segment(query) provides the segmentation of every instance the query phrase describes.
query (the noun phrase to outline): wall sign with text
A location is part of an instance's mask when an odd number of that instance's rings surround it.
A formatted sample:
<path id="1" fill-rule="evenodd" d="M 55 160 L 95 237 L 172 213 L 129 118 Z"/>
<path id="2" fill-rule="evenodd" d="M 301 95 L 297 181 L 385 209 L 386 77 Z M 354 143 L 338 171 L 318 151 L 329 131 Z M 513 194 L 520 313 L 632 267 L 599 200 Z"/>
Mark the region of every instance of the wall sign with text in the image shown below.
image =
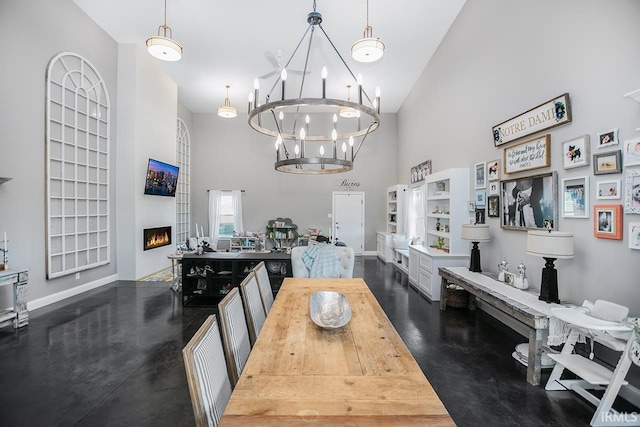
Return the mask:
<path id="1" fill-rule="evenodd" d="M 504 150 L 504 170 L 507 174 L 550 166 L 550 142 L 549 133 L 542 136 L 522 142 Z"/>
<path id="2" fill-rule="evenodd" d="M 548 101 L 528 111 L 497 125 L 492 128 L 493 138 L 495 147 L 499 146 L 537 132 L 541 131 L 570 122 L 572 121 L 569 94 L 565 94 Z"/>

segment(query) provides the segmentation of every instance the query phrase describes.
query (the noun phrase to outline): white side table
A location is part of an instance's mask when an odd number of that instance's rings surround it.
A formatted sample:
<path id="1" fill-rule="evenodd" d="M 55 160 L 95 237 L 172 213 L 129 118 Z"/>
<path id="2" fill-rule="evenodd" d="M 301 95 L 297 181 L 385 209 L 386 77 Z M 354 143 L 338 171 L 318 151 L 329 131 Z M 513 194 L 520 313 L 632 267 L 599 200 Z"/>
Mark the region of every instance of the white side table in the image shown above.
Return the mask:
<path id="1" fill-rule="evenodd" d="M 0 287 L 5 286 L 12 286 L 13 290 L 13 308 L 9 310 L 4 310 L 0 311 L 0 327 L 4 326 L 12 321 L 14 328 L 18 328 L 28 325 L 27 295 L 28 269 L 11 268 L 6 270 L 0 271 Z"/>

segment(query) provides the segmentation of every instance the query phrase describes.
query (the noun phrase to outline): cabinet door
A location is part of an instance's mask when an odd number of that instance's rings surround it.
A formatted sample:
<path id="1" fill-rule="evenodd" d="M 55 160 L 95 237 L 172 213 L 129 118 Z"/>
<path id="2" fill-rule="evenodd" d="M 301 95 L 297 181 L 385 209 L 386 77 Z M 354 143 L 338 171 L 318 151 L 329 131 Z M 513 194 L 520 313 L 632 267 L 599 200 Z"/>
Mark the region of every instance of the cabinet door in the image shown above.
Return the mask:
<path id="1" fill-rule="evenodd" d="M 419 261 L 419 268 L 428 272 L 432 272 L 432 258 L 429 256 L 424 254 L 420 254 Z"/>
<path id="2" fill-rule="evenodd" d="M 418 285 L 425 293 L 429 299 L 433 299 L 432 284 L 432 278 L 431 273 L 421 269 L 419 271 Z"/>
<path id="3" fill-rule="evenodd" d="M 417 284 L 418 280 L 418 265 L 419 261 L 418 253 L 410 248 L 409 255 L 409 281 L 412 283 Z"/>

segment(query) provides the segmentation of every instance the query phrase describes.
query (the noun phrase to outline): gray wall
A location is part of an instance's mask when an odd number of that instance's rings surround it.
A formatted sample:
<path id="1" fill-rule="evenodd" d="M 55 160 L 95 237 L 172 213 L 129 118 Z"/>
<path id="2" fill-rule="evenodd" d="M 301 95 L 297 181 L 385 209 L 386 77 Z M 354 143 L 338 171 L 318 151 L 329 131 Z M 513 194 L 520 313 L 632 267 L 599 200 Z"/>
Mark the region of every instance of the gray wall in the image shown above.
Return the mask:
<path id="1" fill-rule="evenodd" d="M 332 202 L 332 191 L 341 191 L 340 183 L 344 180 L 361 183 L 356 190 L 365 192 L 365 251 L 376 251 L 376 231 L 385 229 L 385 189 L 396 182 L 396 124 L 395 115 L 382 115 L 380 128 L 368 137 L 356 159 L 353 170 L 347 173 L 322 176 L 315 175 L 311 176 L 287 174 L 275 171 L 273 165 L 275 158 L 274 140 L 258 133 L 248 126 L 246 113 L 240 113 L 236 119 L 223 119 L 211 114 L 194 114 L 191 131 L 192 151 L 192 234 L 195 235 L 195 222 L 203 226 L 207 235 L 208 189 L 246 189 L 243 198 L 243 218 L 246 231 L 264 231 L 269 219 L 280 217 L 290 217 L 298 226 L 300 232 L 305 232 L 310 227 L 319 227 L 325 234 L 329 231 Z"/>
<path id="2" fill-rule="evenodd" d="M 81 272 L 79 281 L 72 275 L 50 281 L 46 281 L 45 231 L 45 74 L 50 59 L 60 52 L 69 51 L 83 55 L 97 68 L 105 81 L 111 99 L 111 167 L 115 168 L 116 152 L 117 76 L 117 44 L 100 28 L 70 1 L 50 1 L 44 0 L 12 1 L 2 0 L 0 4 L 0 38 L 10 42 L 5 45 L 3 64 L 0 69 L 0 176 L 13 177 L 12 181 L 0 185 L 0 231 L 6 230 L 10 241 L 10 266 L 30 268 L 28 297 L 29 301 L 101 279 L 116 273 L 116 233 L 111 234 L 111 264 Z M 11 300 L 4 290 L 0 297 L 0 308 L 11 306 Z M 115 199 L 115 173 L 111 177 L 111 213 Z M 111 229 L 115 231 L 116 217 L 111 216 Z"/>
<path id="3" fill-rule="evenodd" d="M 561 142 L 583 134 L 591 135 L 591 153 L 598 152 L 595 143 L 597 133 L 619 127 L 621 140 L 640 136 L 635 130 L 640 124 L 640 105 L 622 96 L 640 87 L 640 57 L 637 46 L 640 35 L 637 19 L 640 14 L 640 2 L 632 0 L 611 2 L 578 0 L 562 1 L 515 2 L 508 0 L 468 1 L 398 114 L 398 182 L 407 182 L 408 169 L 417 163 L 415 159 L 432 159 L 434 171 L 502 158 L 503 150 L 493 147 L 491 127 L 565 92 L 570 94 L 574 122 L 549 130 L 551 141 L 551 167 L 507 176 L 509 178 L 557 170 L 559 183 L 566 177 L 590 176 L 592 203 L 623 203 L 622 200 L 595 200 L 595 181 L 607 179 L 624 179 L 624 174 L 594 177 L 592 166 L 567 170 L 562 167 Z M 593 238 L 593 219 L 567 219 L 559 217 L 559 230 L 575 233 L 576 259 L 558 261 L 560 298 L 579 304 L 585 299 L 605 299 L 629 306 L 632 313 L 640 312 L 640 288 L 637 283 L 640 270 L 640 252 L 628 249 L 627 237 L 620 241 Z M 526 232 L 501 230 L 499 219 L 487 218 L 492 232 L 492 242 L 481 244 L 482 270 L 496 271 L 496 264 L 504 257 L 514 266 L 522 260 L 527 264 L 530 284 L 538 289 L 544 260 L 525 254 Z M 624 235 L 629 221 L 640 221 L 640 215 L 624 215 Z"/>

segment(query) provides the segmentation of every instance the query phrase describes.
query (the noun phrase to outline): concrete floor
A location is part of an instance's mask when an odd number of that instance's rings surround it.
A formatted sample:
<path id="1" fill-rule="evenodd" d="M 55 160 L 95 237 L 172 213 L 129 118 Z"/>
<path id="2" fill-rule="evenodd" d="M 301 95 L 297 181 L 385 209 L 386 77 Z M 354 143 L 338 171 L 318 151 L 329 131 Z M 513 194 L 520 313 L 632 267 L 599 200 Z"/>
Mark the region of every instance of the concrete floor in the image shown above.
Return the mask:
<path id="1" fill-rule="evenodd" d="M 180 296 L 171 290 L 168 283 L 119 281 L 100 288 L 32 312 L 29 326 L 16 332 L 10 327 L 0 328 L 0 426 L 193 426 L 194 422 L 181 351 L 212 309 L 182 307 Z M 357 258 L 354 276 L 364 278 L 430 382 L 459 426 L 587 426 L 595 408 L 570 392 L 545 392 L 544 385 L 533 387 L 526 382 L 526 368 L 511 358 L 512 351 L 524 338 L 485 313 L 453 308 L 441 313 L 438 303 L 429 303 L 409 287 L 406 276 L 373 257 Z M 547 371 L 543 376 L 543 384 L 549 375 Z"/>

